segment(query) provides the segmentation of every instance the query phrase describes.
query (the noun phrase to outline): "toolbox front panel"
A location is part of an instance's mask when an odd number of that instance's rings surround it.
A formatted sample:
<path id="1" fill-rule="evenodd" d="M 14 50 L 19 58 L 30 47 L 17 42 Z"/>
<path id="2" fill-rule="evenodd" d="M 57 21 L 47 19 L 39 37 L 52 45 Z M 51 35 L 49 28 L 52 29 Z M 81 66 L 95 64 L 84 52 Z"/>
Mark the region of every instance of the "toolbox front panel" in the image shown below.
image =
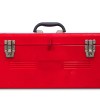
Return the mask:
<path id="1" fill-rule="evenodd" d="M 0 88 L 97 88 L 99 87 L 100 89 L 100 60 L 99 62 L 100 55 L 99 50 L 100 52 L 100 46 L 98 45 L 96 46 L 96 50 L 95 57 L 93 58 L 87 58 L 85 52 L 85 46 L 83 45 L 19 45 L 21 46 L 16 45 L 16 51 L 14 57 L 15 58 L 6 58 L 4 51 L 4 47 L 2 44 L 0 47 Z"/>

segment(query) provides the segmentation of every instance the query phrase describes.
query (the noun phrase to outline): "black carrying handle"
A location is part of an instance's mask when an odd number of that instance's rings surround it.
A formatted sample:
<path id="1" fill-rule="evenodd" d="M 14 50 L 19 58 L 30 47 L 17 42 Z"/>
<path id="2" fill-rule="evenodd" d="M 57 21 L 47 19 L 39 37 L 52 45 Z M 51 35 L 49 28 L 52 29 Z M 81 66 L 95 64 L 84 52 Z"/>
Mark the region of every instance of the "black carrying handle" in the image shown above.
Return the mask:
<path id="1" fill-rule="evenodd" d="M 48 27 L 59 26 L 62 28 L 63 32 L 66 32 L 66 30 L 64 26 L 60 23 L 56 22 L 42 22 L 40 23 L 39 23 L 34 27 L 33 32 L 37 32 L 37 28 L 40 26 L 44 26 Z"/>

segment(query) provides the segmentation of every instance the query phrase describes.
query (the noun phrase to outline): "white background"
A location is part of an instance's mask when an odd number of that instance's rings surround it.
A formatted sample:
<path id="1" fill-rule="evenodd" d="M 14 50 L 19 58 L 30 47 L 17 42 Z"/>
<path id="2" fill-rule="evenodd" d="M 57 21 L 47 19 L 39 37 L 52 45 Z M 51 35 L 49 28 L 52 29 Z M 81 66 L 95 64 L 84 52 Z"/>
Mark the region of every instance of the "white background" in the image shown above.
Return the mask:
<path id="1" fill-rule="evenodd" d="M 63 23 L 66 28 L 67 32 L 100 32 L 100 0 L 0 0 L 0 32 L 11 32 L 11 33 L 15 32 L 19 32 L 28 33 L 26 32 L 32 33 L 33 28 L 38 22 L 49 21 L 49 22 L 52 21 L 59 22 Z M 22 89 L 24 90 L 16 90 L 12 89 L 14 90 L 0 90 L 0 100 L 100 100 L 100 91 L 99 89 L 91 90 L 93 89 L 88 90 L 84 89 L 84 90 L 79 89 L 77 90 L 68 89 L 60 90 L 47 90 L 49 89 L 43 90 L 38 90 L 40 89 L 34 90 L 35 89 L 28 90 Z M 39 27 L 45 32 L 55 32 L 58 28 L 59 27 L 53 28 L 49 28 Z"/>

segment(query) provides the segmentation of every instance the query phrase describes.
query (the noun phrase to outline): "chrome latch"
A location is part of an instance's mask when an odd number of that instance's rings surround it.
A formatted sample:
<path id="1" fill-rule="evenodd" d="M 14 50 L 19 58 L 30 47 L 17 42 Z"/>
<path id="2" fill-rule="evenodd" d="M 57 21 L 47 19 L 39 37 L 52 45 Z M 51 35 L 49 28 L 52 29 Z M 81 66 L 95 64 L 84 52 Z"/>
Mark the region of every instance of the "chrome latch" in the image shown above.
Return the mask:
<path id="1" fill-rule="evenodd" d="M 94 40 L 85 40 L 85 47 L 86 57 L 94 57 L 95 49 L 96 49 L 95 44 L 96 44 L 96 40 L 92 39 Z"/>
<path id="2" fill-rule="evenodd" d="M 5 46 L 5 50 L 4 48 L 6 56 L 7 58 L 11 58 L 14 57 L 15 49 L 15 40 L 5 40 L 4 42 Z"/>

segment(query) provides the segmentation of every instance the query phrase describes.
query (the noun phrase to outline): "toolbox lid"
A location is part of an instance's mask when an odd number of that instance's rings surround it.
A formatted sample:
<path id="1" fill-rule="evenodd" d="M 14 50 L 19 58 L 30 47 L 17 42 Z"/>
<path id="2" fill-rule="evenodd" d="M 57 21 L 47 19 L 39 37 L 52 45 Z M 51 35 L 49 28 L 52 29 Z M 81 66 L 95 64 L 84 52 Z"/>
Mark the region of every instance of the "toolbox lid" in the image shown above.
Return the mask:
<path id="1" fill-rule="evenodd" d="M 96 45 L 99 45 L 100 43 L 100 34 L 98 33 L 53 33 L 55 34 L 49 33 L 50 34 L 46 33 L 42 34 L 38 34 L 26 33 L 28 34 L 22 33 L 12 33 L 14 34 L 10 33 L 1 33 L 0 36 L 0 45 L 4 45 L 4 40 L 14 40 L 16 41 L 16 45 L 48 45 L 50 42 L 54 45 L 83 45 L 85 44 L 85 40 L 90 39 L 95 39 L 96 41 Z"/>

